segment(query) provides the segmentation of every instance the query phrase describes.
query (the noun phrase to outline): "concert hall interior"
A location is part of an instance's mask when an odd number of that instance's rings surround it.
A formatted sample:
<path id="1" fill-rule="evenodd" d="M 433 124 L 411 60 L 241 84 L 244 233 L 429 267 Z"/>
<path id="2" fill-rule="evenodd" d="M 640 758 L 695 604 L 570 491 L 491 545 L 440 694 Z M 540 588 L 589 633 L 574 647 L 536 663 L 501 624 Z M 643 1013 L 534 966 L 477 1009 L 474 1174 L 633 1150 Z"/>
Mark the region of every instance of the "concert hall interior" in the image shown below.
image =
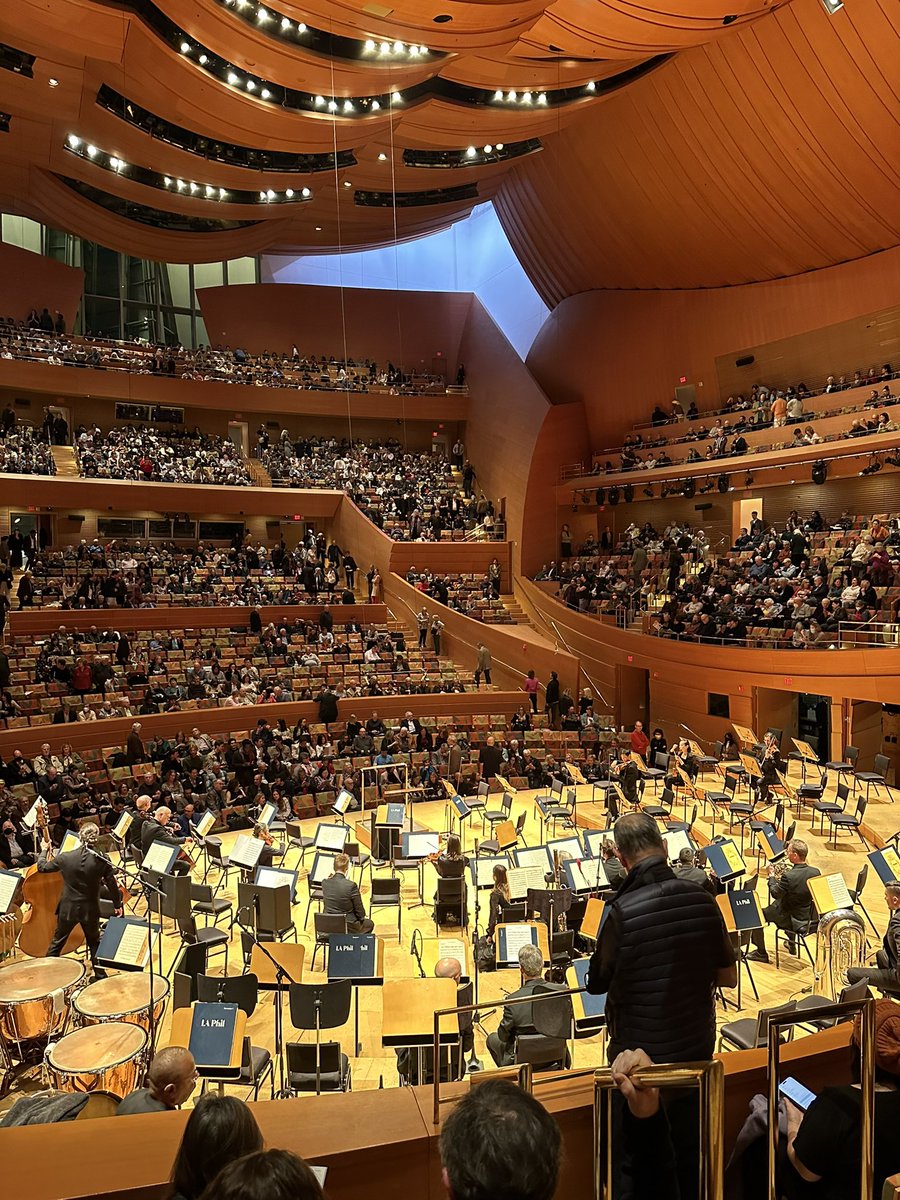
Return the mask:
<path id="1" fill-rule="evenodd" d="M 0 10 L 0 1145 L 6 1194 L 31 1200 L 363 1200 L 738 1200 L 900 1200 L 900 189 L 899 7 L 885 0 L 707 1 L 636 8 L 610 0 L 406 0 L 394 7 L 357 0 L 16 0 Z"/>

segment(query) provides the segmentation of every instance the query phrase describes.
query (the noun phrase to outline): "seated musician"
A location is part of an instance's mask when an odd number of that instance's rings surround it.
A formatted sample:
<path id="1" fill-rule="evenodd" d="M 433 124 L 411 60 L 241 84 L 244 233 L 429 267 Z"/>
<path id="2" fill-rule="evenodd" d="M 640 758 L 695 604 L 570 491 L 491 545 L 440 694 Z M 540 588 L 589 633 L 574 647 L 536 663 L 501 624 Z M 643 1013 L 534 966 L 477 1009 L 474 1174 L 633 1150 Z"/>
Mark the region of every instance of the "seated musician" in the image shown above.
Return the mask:
<path id="1" fill-rule="evenodd" d="M 715 895 L 717 891 L 717 885 L 697 863 L 697 857 L 695 851 L 689 847 L 685 846 L 679 851 L 678 859 L 673 869 L 676 877 L 694 883 Z"/>
<path id="2" fill-rule="evenodd" d="M 489 897 L 489 918 L 486 932 L 489 938 L 493 938 L 497 924 L 503 922 L 506 910 L 512 907 L 507 871 L 506 867 L 501 864 L 496 864 L 493 868 L 493 887 Z"/>
<path id="3" fill-rule="evenodd" d="M 397 1049 L 397 1069 L 402 1081 L 417 1084 L 433 1082 L 433 1047 L 425 1047 L 422 1056 L 424 1072 L 420 1078 L 418 1067 L 418 1051 L 414 1048 Z M 460 1043 L 449 1047 L 450 1079 L 461 1079 L 465 1069 L 464 1065 L 474 1049 L 473 1013 L 460 1013 L 459 1017 Z M 457 985 L 457 1004 L 463 1004 L 471 984 L 461 984 L 461 965 L 457 958 L 442 958 L 435 965 L 434 976 L 438 978 L 453 978 Z M 447 1082 L 447 1072 L 442 1065 L 441 1080 Z"/>
<path id="4" fill-rule="evenodd" d="M 820 871 L 807 863 L 808 847 L 804 841 L 795 838 L 787 846 L 787 858 L 791 865 L 789 869 L 769 879 L 769 890 L 771 902 L 762 912 L 766 920 L 791 934 L 805 931 L 813 918 L 813 903 L 808 887 L 808 880 L 819 875 Z M 752 961 L 769 962 L 765 946 L 763 929 L 752 931 L 752 940 L 756 949 L 747 956 Z M 796 951 L 795 938 L 789 936 L 788 948 L 792 954 Z"/>
<path id="5" fill-rule="evenodd" d="M 121 1101 L 115 1115 L 131 1115 L 174 1110 L 186 1102 L 193 1092 L 198 1078 L 193 1057 L 188 1049 L 178 1046 L 167 1046 L 158 1051 L 151 1061 L 147 1077 L 147 1085 L 132 1092 Z"/>
<path id="6" fill-rule="evenodd" d="M 496 1033 L 490 1034 L 487 1040 L 487 1047 L 497 1067 L 515 1065 L 517 1040 L 520 1034 L 532 1034 L 537 1032 L 533 1024 L 532 1007 L 529 1003 L 504 1007 L 503 1016 Z M 542 978 L 543 956 L 540 949 L 533 945 L 523 945 L 518 954 L 521 979 L 521 986 L 508 997 L 513 999 L 533 994 L 538 984 L 555 991 L 562 985 L 545 984 Z"/>
<path id="7" fill-rule="evenodd" d="M 625 880 L 627 872 L 617 853 L 615 842 L 612 838 L 604 838 L 600 848 L 604 869 L 611 888 L 617 890 Z"/>
<path id="8" fill-rule="evenodd" d="M 779 772 L 785 770 L 775 735 L 766 732 L 762 750 L 758 755 L 761 776 L 757 779 L 751 779 L 751 786 L 755 791 L 757 802 L 762 803 L 768 802 L 770 788 L 780 785 Z"/>
<path id="9" fill-rule="evenodd" d="M 629 804 L 635 807 L 639 805 L 644 788 L 644 780 L 638 767 L 630 756 L 628 758 L 615 764 L 611 768 L 612 775 L 618 782 L 625 800 Z"/>
<path id="10" fill-rule="evenodd" d="M 334 860 L 334 872 L 322 883 L 322 893 L 324 901 L 323 913 L 347 916 L 347 927 L 349 932 L 365 934 L 371 933 L 374 928 L 374 922 L 366 916 L 358 885 L 347 877 L 351 859 L 345 854 L 337 854 Z"/>
<path id="11" fill-rule="evenodd" d="M 670 754 L 670 766 L 671 770 L 665 781 L 666 785 L 670 787 L 681 786 L 682 781 L 675 768 L 679 767 L 693 784 L 696 780 L 699 772 L 699 765 L 696 757 L 693 753 L 689 742 L 686 738 L 682 738 L 677 741 Z"/>
<path id="12" fill-rule="evenodd" d="M 850 984 L 865 980 L 874 987 L 890 992 L 895 995 L 900 994 L 900 883 L 890 883 L 885 886 L 885 900 L 889 913 L 889 923 L 883 939 L 882 947 L 876 953 L 876 967 L 850 967 L 846 975 Z"/>
<path id="13" fill-rule="evenodd" d="M 449 834 L 445 850 L 432 862 L 438 875 L 441 879 L 462 878 L 469 863 L 468 857 L 462 853 L 460 838 L 454 834 Z M 434 897 L 436 907 L 435 916 L 438 924 L 444 924 L 450 916 L 456 922 L 459 918 L 459 904 L 455 903 L 442 906 L 437 905 L 438 892 Z"/>
<path id="14" fill-rule="evenodd" d="M 177 836 L 171 831 L 172 811 L 164 805 L 156 809 L 151 819 L 146 821 L 141 830 L 141 848 L 144 856 L 153 844 L 160 843 L 168 847 L 179 848 L 183 845 L 185 838 Z M 172 871 L 176 874 L 186 873 L 188 869 L 188 864 L 178 859 L 173 865 Z"/>

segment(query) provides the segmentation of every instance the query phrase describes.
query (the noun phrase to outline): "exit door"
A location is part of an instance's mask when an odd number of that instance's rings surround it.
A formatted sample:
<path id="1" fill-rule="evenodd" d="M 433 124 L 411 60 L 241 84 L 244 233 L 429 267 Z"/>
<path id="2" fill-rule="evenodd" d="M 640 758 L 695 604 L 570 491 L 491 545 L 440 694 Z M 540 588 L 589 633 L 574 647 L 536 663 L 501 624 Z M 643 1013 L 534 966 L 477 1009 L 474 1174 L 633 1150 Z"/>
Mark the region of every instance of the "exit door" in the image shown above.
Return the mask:
<path id="1" fill-rule="evenodd" d="M 616 724 L 629 730 L 637 720 L 642 721 L 646 729 L 649 711 L 649 671 L 644 668 L 618 665 L 616 681 Z"/>

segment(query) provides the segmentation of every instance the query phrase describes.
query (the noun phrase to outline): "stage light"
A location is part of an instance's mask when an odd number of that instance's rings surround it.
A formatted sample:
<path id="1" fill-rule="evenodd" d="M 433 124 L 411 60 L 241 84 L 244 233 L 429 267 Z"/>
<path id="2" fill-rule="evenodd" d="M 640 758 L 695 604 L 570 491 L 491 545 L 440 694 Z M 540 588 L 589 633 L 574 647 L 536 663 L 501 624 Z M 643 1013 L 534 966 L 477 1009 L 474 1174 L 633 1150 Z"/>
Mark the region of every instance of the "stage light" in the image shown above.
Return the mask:
<path id="1" fill-rule="evenodd" d="M 220 187 L 218 190 L 218 196 L 219 200 L 223 200 L 227 195 L 227 191 Z"/>
<path id="2" fill-rule="evenodd" d="M 718 477 L 716 484 L 717 488 L 720 493 L 724 493 L 729 490 L 730 484 L 729 476 L 723 474 Z"/>
<path id="3" fill-rule="evenodd" d="M 523 93 L 520 101 L 524 104 L 532 104 L 532 94 L 529 90 Z"/>
<path id="4" fill-rule="evenodd" d="M 415 45 L 410 45 L 408 48 L 408 52 L 411 57 L 417 57 L 419 54 L 419 47 Z"/>
<path id="5" fill-rule="evenodd" d="M 348 180 L 344 180 L 342 185 L 346 188 L 350 188 L 352 186 L 352 182 Z"/>
<path id="6" fill-rule="evenodd" d="M 540 92 L 537 98 L 537 103 L 540 105 L 547 105 L 547 97 L 545 92 Z"/>
<path id="7" fill-rule="evenodd" d="M 517 98 L 517 94 L 515 90 L 510 90 L 507 94 L 507 101 L 511 102 L 515 102 Z"/>
<path id="8" fill-rule="evenodd" d="M 68 143 L 71 148 L 75 149 L 79 147 L 81 143 L 81 139 L 73 134 L 69 134 L 67 139 Z"/>
<path id="9" fill-rule="evenodd" d="M 650 498 L 654 498 L 654 493 L 652 487 L 648 487 L 643 488 L 643 493 L 645 497 Z"/>
<path id="10" fill-rule="evenodd" d="M 86 148 L 86 152 L 90 158 L 94 158 L 98 152 L 97 148 L 94 145 L 90 144 Z"/>
<path id="11" fill-rule="evenodd" d="M 196 193 L 198 186 L 195 182 L 191 182 L 189 186 L 192 194 Z"/>
<path id="12" fill-rule="evenodd" d="M 591 93 L 595 92 L 596 88 L 595 82 L 591 81 L 586 85 L 586 90 Z"/>
<path id="13" fill-rule="evenodd" d="M 227 75 L 227 81 L 230 85 L 234 86 L 239 82 L 239 78 L 236 73 L 230 71 Z"/>
<path id="14" fill-rule="evenodd" d="M 833 16 L 841 9 L 843 8 L 843 0 L 821 0 L 823 7 L 828 15 Z"/>
<path id="15" fill-rule="evenodd" d="M 325 104 L 325 100 L 323 96 L 317 95 L 314 99 L 314 103 L 316 107 L 321 107 Z"/>
<path id="16" fill-rule="evenodd" d="M 271 189 L 266 190 L 266 198 L 270 201 L 276 199 L 276 193 Z"/>
<path id="17" fill-rule="evenodd" d="M 503 98 L 503 91 L 499 89 L 495 91 L 493 99 L 496 101 L 501 101 Z"/>
<path id="18" fill-rule="evenodd" d="M 298 22 L 297 31 L 298 35 L 303 34 L 307 32 L 307 28 L 306 24 L 302 22 Z"/>
<path id="19" fill-rule="evenodd" d="M 289 188 L 285 191 L 285 195 L 288 199 L 292 199 L 294 195 L 293 189 Z"/>
<path id="20" fill-rule="evenodd" d="M 817 460 L 812 467 L 811 479 L 813 483 L 820 486 L 825 483 L 827 476 L 827 463 L 823 460 Z"/>
<path id="21" fill-rule="evenodd" d="M 251 79 L 246 80 L 246 86 L 247 90 L 251 92 L 255 90 L 256 86 L 255 82 Z"/>
<path id="22" fill-rule="evenodd" d="M 753 478 L 752 474 L 748 471 L 745 478 L 745 487 L 750 487 L 753 482 Z"/>
<path id="23" fill-rule="evenodd" d="M 381 54 L 388 54 L 390 51 L 390 45 L 386 42 L 382 42 L 380 45 L 379 50 Z"/>
<path id="24" fill-rule="evenodd" d="M 200 64 L 205 66 L 208 62 L 208 56 L 205 54 L 201 54 L 198 60 Z"/>
<path id="25" fill-rule="evenodd" d="M 495 148 L 498 151 L 502 151 L 504 147 L 504 143 L 496 143 Z"/>
<path id="26" fill-rule="evenodd" d="M 180 44 L 180 48 L 181 52 L 185 54 L 189 53 L 191 48 L 190 44 L 186 41 L 182 41 Z"/>
<path id="27" fill-rule="evenodd" d="M 493 150 L 493 146 L 489 144 L 485 145 L 483 149 L 485 154 L 491 154 Z"/>
<path id="28" fill-rule="evenodd" d="M 185 183 L 181 180 L 179 178 L 176 182 L 176 186 L 178 191 L 183 191 L 185 187 Z"/>
<path id="29" fill-rule="evenodd" d="M 474 158 L 477 153 L 475 146 L 469 146 L 466 151 L 466 156 L 469 158 Z"/>
<path id="30" fill-rule="evenodd" d="M 267 88 L 263 88 L 260 94 L 262 99 L 266 100 L 270 99 L 271 93 Z"/>
<path id="31" fill-rule="evenodd" d="M 330 99 L 327 106 L 329 111 L 333 112 L 337 111 L 339 106 L 335 100 Z"/>
<path id="32" fill-rule="evenodd" d="M 166 187 L 167 187 L 171 186 L 172 182 L 171 178 L 165 175 L 164 179 L 164 183 Z"/>
<path id="33" fill-rule="evenodd" d="M 291 24 L 290 19 L 286 17 L 282 17 L 281 24 L 281 29 L 285 31 L 291 28 Z"/>
<path id="34" fill-rule="evenodd" d="M 209 185 L 206 185 L 204 190 L 207 197 L 211 197 L 214 193 L 213 187 Z"/>
<path id="35" fill-rule="evenodd" d="M 609 490 L 608 495 L 608 501 L 611 506 L 617 505 L 619 501 L 619 490 L 617 486 L 613 485 Z"/>
<path id="36" fill-rule="evenodd" d="M 268 11 L 264 7 L 260 7 L 257 12 L 257 19 L 261 24 L 271 19 Z"/>
<path id="37" fill-rule="evenodd" d="M 369 53 L 374 52 L 376 48 L 376 44 L 372 39 L 368 39 L 364 45 L 364 52 Z"/>
<path id="38" fill-rule="evenodd" d="M 380 111 L 381 106 L 378 100 L 373 100 L 371 104 L 371 111 Z"/>
<path id="39" fill-rule="evenodd" d="M 50 77 L 48 80 L 48 84 L 51 88 L 55 88 L 59 86 L 59 80 L 54 77 Z"/>
<path id="40" fill-rule="evenodd" d="M 395 41 L 393 48 L 394 53 L 399 54 L 403 52 L 404 48 L 404 44 L 400 41 Z"/>
<path id="41" fill-rule="evenodd" d="M 322 227 L 320 226 L 316 226 L 315 229 L 316 232 L 320 232 L 322 231 Z"/>
<path id="42" fill-rule="evenodd" d="M 394 103 L 398 103 L 402 101 L 402 95 L 399 91 L 392 92 L 392 100 Z"/>
<path id="43" fill-rule="evenodd" d="M 308 187 L 304 187 L 301 194 L 305 198 L 311 197 L 311 191 Z"/>

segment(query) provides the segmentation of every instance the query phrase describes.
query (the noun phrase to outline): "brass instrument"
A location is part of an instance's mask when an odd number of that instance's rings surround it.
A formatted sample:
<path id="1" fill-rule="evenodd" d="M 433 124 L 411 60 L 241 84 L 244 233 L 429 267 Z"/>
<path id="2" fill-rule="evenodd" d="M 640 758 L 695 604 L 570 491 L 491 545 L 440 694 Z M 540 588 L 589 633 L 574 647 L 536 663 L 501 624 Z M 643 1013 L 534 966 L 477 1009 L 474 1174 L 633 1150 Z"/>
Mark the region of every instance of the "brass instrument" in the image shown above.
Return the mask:
<path id="1" fill-rule="evenodd" d="M 853 910 L 844 908 L 832 911 L 821 918 L 817 927 L 816 960 L 814 975 L 817 990 L 821 990 L 823 976 L 827 981 L 827 993 L 836 1001 L 846 983 L 846 972 L 850 967 L 862 965 L 865 956 L 866 938 L 863 919 Z"/>

